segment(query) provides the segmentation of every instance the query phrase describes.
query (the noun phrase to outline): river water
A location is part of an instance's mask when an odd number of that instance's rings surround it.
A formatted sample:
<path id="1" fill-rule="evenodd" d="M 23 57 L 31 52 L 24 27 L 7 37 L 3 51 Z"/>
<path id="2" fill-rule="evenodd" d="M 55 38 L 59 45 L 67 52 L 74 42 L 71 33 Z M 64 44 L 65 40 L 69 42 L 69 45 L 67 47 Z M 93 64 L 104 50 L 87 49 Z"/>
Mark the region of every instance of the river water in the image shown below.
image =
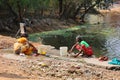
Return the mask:
<path id="1" fill-rule="evenodd" d="M 33 34 L 30 38 L 31 38 L 31 40 L 39 41 L 39 37 L 40 38 L 42 39 L 42 43 L 45 44 L 55 46 L 56 49 L 59 49 L 60 46 L 66 46 L 70 49 L 73 44 L 74 44 L 75 40 L 75 36 L 80 35 L 82 35 L 84 40 L 86 40 L 92 47 L 96 56 L 105 55 L 109 57 L 111 59 L 115 57 L 118 58 L 120 58 L 120 15 L 116 13 L 111 13 L 111 11 L 107 11 L 104 15 L 92 15 L 90 14 L 86 16 L 86 20 L 88 24 L 80 26 L 78 26 L 72 29 L 68 30 L 69 29 L 62 31 L 63 30 L 59 31 L 61 30 L 56 31 L 57 33 L 52 32 L 52 35 L 51 32 L 48 32 L 44 34 L 44 33 L 41 35 L 37 34 Z M 60 34 L 57 34 L 58 33 Z"/>
<path id="2" fill-rule="evenodd" d="M 101 52 L 110 58 L 115 58 L 113 57 L 120 58 L 120 15 L 116 13 L 111 13 L 111 11 L 107 11 L 104 15 L 105 16 L 98 15 L 100 16 L 96 15 L 89 15 L 88 18 L 88 22 L 91 24 L 98 24 L 95 26 L 98 26 L 96 30 L 96 31 L 100 31 L 97 33 L 101 33 L 104 34 L 105 40 L 103 41 L 105 42 L 100 44 L 104 44 L 104 48 L 102 48 L 102 49 L 106 50 Z"/>

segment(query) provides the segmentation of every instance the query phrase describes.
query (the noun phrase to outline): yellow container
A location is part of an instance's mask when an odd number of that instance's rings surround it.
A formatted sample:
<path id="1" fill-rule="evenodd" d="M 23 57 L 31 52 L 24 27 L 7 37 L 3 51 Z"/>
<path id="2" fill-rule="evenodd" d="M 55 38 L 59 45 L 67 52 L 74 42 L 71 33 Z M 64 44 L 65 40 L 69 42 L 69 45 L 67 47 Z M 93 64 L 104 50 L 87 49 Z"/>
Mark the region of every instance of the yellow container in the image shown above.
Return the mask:
<path id="1" fill-rule="evenodd" d="M 44 54 L 48 53 L 44 50 L 42 50 L 41 53 L 42 55 L 46 55 Z"/>
<path id="2" fill-rule="evenodd" d="M 43 55 L 45 55 L 47 53 L 47 49 L 43 48 L 41 48 L 38 50 L 38 54 L 39 53 Z"/>

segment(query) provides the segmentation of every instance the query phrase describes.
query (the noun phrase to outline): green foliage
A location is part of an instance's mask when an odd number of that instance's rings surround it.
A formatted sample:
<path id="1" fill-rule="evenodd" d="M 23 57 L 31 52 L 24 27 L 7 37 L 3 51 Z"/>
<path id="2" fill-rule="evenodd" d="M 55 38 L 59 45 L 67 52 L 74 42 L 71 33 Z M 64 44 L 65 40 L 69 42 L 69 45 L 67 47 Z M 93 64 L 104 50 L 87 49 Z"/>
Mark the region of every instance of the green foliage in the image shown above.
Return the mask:
<path id="1" fill-rule="evenodd" d="M 0 4 L 4 4 L 3 1 L 7 1 L 13 8 L 16 8 L 17 4 L 17 1 L 20 1 L 20 3 L 22 7 L 26 7 L 36 9 L 43 8 L 41 7 L 46 8 L 53 7 L 53 8 L 58 6 L 58 0 L 4 0 L 0 0 Z M 73 2 L 74 3 L 80 4 L 83 3 L 87 4 L 96 2 L 103 1 L 103 2 L 106 0 L 63 0 L 64 5 L 67 3 Z M 110 0 L 108 0 L 108 1 L 109 1 Z"/>
<path id="2" fill-rule="evenodd" d="M 65 19 L 71 18 L 75 20 L 76 16 L 80 15 L 79 16 L 80 19 L 82 15 L 84 19 L 84 14 L 88 13 L 89 7 L 91 10 L 96 6 L 98 7 L 96 8 L 103 6 L 106 8 L 104 9 L 108 8 L 108 3 L 107 5 L 105 4 L 109 2 L 105 2 L 105 0 L 63 0 L 63 3 L 61 4 L 61 8 L 58 7 L 60 7 L 59 4 L 59 0 L 0 0 L 0 9 L 2 5 L 3 9 L 5 9 L 5 7 L 7 8 L 8 6 L 8 5 L 4 3 L 8 3 L 11 8 L 9 8 L 7 9 L 12 9 L 11 11 L 17 14 L 20 14 L 22 16 L 26 13 L 35 13 L 36 15 L 36 12 L 39 16 L 39 14 L 43 15 L 45 14 L 55 16 L 53 15 L 57 15 L 58 18 L 58 12 L 59 14 L 59 16 L 64 18 Z M 96 4 L 98 5 L 96 5 L 91 8 L 90 7 L 95 4 Z M 61 10 L 60 14 L 58 11 Z M 107 1 L 111 2 L 109 0 Z M 23 13 L 20 13 L 21 12 Z"/>
<path id="3" fill-rule="evenodd" d="M 12 7 L 13 9 L 17 11 L 17 1 L 19 1 L 22 8 L 27 8 L 29 10 L 36 10 L 37 8 L 37 10 L 41 9 L 45 9 L 45 10 L 50 8 L 54 9 L 54 8 L 58 9 L 58 0 L 0 0 L 0 5 L 4 4 L 3 1 L 5 1 L 9 3 Z M 82 3 L 89 4 L 90 6 L 90 3 L 98 2 L 98 4 L 100 0 L 68 0 L 63 0 L 63 5 L 66 5 L 66 3 L 69 4 L 70 3 L 74 3 L 78 5 Z M 104 0 L 101 0 L 102 1 L 104 2 Z"/>
<path id="4" fill-rule="evenodd" d="M 3 3 L 2 5 L 2 0 L 0 2 L 0 7 L 2 7 Z"/>

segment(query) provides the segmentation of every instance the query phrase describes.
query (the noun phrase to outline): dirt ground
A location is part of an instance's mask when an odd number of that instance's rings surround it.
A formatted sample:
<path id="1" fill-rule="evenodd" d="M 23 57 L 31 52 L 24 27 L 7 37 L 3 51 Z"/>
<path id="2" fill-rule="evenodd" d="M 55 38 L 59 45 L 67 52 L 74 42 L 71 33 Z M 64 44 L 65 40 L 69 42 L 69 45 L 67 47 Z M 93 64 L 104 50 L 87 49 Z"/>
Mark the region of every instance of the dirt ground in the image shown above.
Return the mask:
<path id="1" fill-rule="evenodd" d="M 0 35 L 0 80 L 120 80 L 120 71 L 113 70 L 109 70 L 101 68 L 100 68 L 93 66 L 89 66 L 85 64 L 83 63 L 85 62 L 76 62 L 61 60 L 56 58 L 52 58 L 43 56 L 36 56 L 38 57 L 32 56 L 20 56 L 13 54 L 13 52 L 12 50 L 14 42 L 16 42 L 16 39 L 11 37 L 5 36 Z M 118 8 L 115 7 L 114 11 L 112 8 L 111 11 L 119 12 L 120 8 L 116 7 Z M 36 47 L 40 45 L 41 44 L 33 43 Z M 56 53 L 55 51 L 54 53 Z"/>
<path id="2" fill-rule="evenodd" d="M 3 46 L 0 50 L 0 80 L 120 80 L 120 72 L 115 70 L 109 70 L 101 68 L 100 68 L 93 66 L 89 66 L 85 64 L 83 63 L 85 62 L 79 62 L 75 61 L 75 62 L 69 60 L 65 60 L 54 58 L 52 58 L 44 56 L 36 56 L 38 57 L 32 56 L 23 56 L 15 55 L 12 50 L 13 43 L 17 40 L 14 38 L 0 35 L 0 45 Z M 33 43 L 36 47 L 40 45 L 41 44 Z M 56 53 L 55 51 L 54 53 Z M 10 46 L 7 46 L 8 45 Z"/>
<path id="3" fill-rule="evenodd" d="M 30 56 L 26 56 L 26 57 L 14 55 L 15 54 L 11 54 L 4 52 L 3 54 L 1 51 L 0 58 L 0 76 L 0 80 L 120 80 L 120 73 L 119 71 L 103 69 L 104 68 L 98 68 L 94 66 L 90 66 L 86 65 L 83 63 L 68 61 L 56 59 L 43 56 L 36 56 L 38 57 Z"/>
<path id="4" fill-rule="evenodd" d="M 0 57 L 0 62 L 1 60 L 0 65 L 0 80 L 32 80 L 34 79 L 29 79 L 29 76 L 21 70 L 17 69 L 19 68 L 19 64 L 15 61 L 14 60 L 6 59 L 2 57 Z"/>

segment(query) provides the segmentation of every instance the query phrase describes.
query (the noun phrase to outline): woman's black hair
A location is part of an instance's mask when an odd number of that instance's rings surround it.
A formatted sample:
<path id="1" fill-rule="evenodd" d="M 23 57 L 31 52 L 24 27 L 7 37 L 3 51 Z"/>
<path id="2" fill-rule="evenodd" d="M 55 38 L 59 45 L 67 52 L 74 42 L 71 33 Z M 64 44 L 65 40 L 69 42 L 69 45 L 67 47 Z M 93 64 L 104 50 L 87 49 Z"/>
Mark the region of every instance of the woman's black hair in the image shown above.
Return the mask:
<path id="1" fill-rule="evenodd" d="M 19 36 L 24 37 L 28 38 L 29 37 L 27 33 L 22 34 Z"/>
<path id="2" fill-rule="evenodd" d="M 83 40 L 82 37 L 83 36 L 78 35 L 77 37 L 76 35 L 76 40 L 79 42 Z"/>

